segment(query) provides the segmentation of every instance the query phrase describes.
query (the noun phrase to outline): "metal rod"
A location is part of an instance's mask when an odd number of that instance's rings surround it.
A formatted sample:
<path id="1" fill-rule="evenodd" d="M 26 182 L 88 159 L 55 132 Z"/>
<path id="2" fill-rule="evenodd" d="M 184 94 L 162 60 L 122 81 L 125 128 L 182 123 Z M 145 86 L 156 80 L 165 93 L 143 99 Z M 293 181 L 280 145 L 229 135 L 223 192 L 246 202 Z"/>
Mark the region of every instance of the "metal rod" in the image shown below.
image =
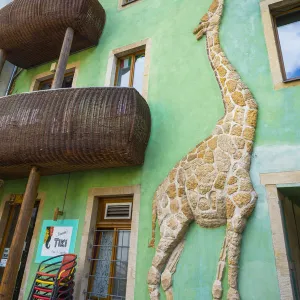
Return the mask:
<path id="1" fill-rule="evenodd" d="M 17 68 L 15 65 L 9 81 L 5 94 L 5 96 L 8 96 L 9 94 L 9 92 L 13 83 L 16 73 L 18 68 Z"/>
<path id="2" fill-rule="evenodd" d="M 0 50 L 0 76 L 5 62 L 6 60 L 6 54 L 5 50 L 1 49 Z"/>
<path id="3" fill-rule="evenodd" d="M 11 300 L 13 296 L 16 281 L 23 252 L 23 249 L 31 219 L 32 213 L 37 195 L 38 188 L 40 179 L 40 175 L 36 167 L 32 167 L 29 177 L 25 192 L 20 211 L 12 242 L 10 249 L 6 266 L 4 272 L 0 288 L 0 300 Z"/>
<path id="4" fill-rule="evenodd" d="M 57 68 L 53 82 L 51 88 L 54 89 L 61 88 L 63 83 L 65 73 L 68 60 L 69 57 L 72 44 L 74 35 L 74 30 L 70 27 L 68 27 L 66 31 L 59 59 Z"/>

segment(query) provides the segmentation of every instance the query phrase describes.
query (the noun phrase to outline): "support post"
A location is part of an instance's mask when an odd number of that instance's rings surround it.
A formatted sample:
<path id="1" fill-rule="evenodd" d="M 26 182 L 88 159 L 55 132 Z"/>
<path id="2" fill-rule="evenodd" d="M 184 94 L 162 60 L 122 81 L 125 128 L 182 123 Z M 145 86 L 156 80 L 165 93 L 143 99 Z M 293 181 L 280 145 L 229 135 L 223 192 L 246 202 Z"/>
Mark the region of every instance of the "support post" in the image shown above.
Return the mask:
<path id="1" fill-rule="evenodd" d="M 0 76 L 5 62 L 6 60 L 6 54 L 5 50 L 1 49 L 0 50 Z"/>
<path id="2" fill-rule="evenodd" d="M 40 178 L 40 175 L 36 167 L 32 167 L 29 177 L 20 212 L 18 220 L 10 249 L 8 258 L 6 266 L 4 272 L 0 288 L 0 300 L 11 300 L 13 297 L 14 290 L 24 246 L 25 241 L 31 218 L 35 202 L 37 195 Z"/>
<path id="3" fill-rule="evenodd" d="M 51 88 L 54 89 L 61 88 L 63 83 L 64 77 L 65 72 L 72 44 L 74 35 L 74 31 L 72 28 L 68 27 L 66 31 L 59 59 L 54 79 Z"/>

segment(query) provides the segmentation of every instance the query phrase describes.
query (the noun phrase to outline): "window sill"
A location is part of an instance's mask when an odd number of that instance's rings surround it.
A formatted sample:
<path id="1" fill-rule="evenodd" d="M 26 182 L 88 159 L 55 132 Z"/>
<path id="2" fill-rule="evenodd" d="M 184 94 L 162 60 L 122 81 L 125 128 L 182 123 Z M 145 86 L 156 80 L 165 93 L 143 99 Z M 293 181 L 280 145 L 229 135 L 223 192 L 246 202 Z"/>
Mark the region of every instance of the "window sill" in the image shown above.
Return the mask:
<path id="1" fill-rule="evenodd" d="M 136 2 L 138 2 L 138 0 L 134 0 L 136 1 L 132 1 L 121 5 L 123 7 L 125 7 Z"/>
<path id="2" fill-rule="evenodd" d="M 283 80 L 283 83 L 289 83 L 297 81 L 300 81 L 300 77 L 295 77 L 297 78 L 287 79 Z"/>
<path id="3" fill-rule="evenodd" d="M 123 0 L 119 0 L 118 5 L 118 10 L 122 10 L 130 7 L 134 5 L 143 1 L 144 0 L 137 0 L 124 4 L 123 5 Z"/>

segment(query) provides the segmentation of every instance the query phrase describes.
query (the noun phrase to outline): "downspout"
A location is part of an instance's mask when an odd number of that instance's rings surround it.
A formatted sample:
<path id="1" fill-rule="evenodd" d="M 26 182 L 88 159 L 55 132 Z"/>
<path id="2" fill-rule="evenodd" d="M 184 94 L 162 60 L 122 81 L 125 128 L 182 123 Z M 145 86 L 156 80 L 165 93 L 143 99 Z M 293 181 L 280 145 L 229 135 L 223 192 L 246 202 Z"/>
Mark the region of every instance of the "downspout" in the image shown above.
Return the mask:
<path id="1" fill-rule="evenodd" d="M 10 89 L 11 89 L 13 82 L 16 76 L 17 70 L 18 69 L 15 65 L 14 68 L 8 84 L 5 94 L 5 96 L 8 96 L 9 94 Z"/>
<path id="2" fill-rule="evenodd" d="M 0 50 L 0 76 L 5 62 L 6 60 L 6 54 L 5 50 L 1 49 Z"/>

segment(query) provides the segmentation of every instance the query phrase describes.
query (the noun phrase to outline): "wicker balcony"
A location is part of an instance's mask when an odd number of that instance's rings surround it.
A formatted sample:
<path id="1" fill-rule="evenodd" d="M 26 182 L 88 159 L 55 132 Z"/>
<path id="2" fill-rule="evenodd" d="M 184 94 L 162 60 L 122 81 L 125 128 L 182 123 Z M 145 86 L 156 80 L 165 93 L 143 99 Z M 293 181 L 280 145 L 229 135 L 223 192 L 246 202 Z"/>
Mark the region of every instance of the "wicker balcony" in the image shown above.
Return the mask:
<path id="1" fill-rule="evenodd" d="M 144 160 L 144 156 L 150 133 L 151 121 L 149 107 L 141 95 L 134 88 L 80 88 L 76 89 L 62 89 L 20 94 L 0 98 L 0 179 L 20 178 L 27 176 L 32 165 L 39 167 L 43 176 L 47 175 L 92 169 L 141 165 Z"/>
<path id="2" fill-rule="evenodd" d="M 66 30 L 69 27 L 73 28 L 75 32 L 74 40 L 72 44 L 71 53 L 90 47 L 97 45 L 105 23 L 105 12 L 98 0 L 15 0 L 1 9 L 0 10 L 0 49 L 3 49 L 7 54 L 7 60 L 15 65 L 26 69 L 31 67 L 57 59 L 59 55 Z"/>

